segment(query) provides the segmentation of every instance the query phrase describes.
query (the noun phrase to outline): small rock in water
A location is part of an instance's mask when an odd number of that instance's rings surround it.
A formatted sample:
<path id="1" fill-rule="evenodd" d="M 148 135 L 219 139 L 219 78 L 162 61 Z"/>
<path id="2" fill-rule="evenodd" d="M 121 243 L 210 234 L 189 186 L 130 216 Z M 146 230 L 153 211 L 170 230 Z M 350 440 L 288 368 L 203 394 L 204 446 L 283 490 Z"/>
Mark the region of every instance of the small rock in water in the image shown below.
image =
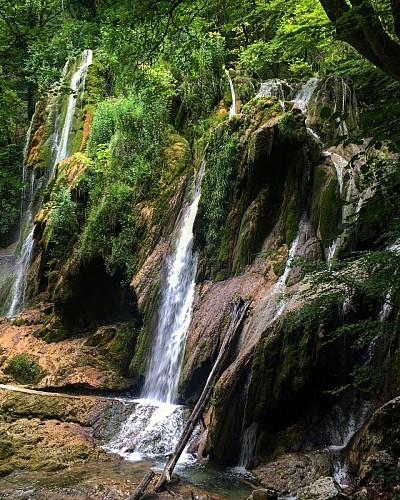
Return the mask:
<path id="1" fill-rule="evenodd" d="M 303 491 L 299 497 L 299 500 L 340 500 L 350 498 L 342 492 L 339 486 L 336 482 L 333 477 L 322 477 L 309 486 Z"/>
<path id="2" fill-rule="evenodd" d="M 248 500 L 276 500 L 278 499 L 278 495 L 276 491 L 271 489 L 256 489 L 258 490 L 254 490 L 252 494 L 248 498 Z"/>

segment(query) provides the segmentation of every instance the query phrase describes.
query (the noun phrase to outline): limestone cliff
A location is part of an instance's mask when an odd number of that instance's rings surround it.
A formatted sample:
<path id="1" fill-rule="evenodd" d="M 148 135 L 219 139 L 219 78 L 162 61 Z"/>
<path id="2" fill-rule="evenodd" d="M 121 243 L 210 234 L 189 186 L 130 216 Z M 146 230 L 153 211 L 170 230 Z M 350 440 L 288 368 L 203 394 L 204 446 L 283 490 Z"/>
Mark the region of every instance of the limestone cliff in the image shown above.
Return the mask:
<path id="1" fill-rule="evenodd" d="M 333 475 L 335 459 L 317 450 L 334 445 L 344 448 L 347 443 L 342 435 L 361 427 L 377 406 L 398 395 L 398 341 L 393 328 L 389 337 L 380 337 L 356 352 L 353 338 L 330 336 L 340 326 L 378 319 L 382 304 L 362 289 L 348 290 L 341 269 L 336 270 L 335 258 L 374 244 L 377 235 L 363 215 L 375 199 L 376 184 L 364 175 L 362 161 L 349 161 L 364 150 L 364 145 L 335 146 L 337 136 L 355 132 L 357 112 L 351 82 L 334 77 L 321 82 L 312 96 L 308 118 L 297 106 L 273 97 L 254 98 L 242 105 L 240 113 L 229 119 L 222 101 L 200 137 L 187 139 L 175 131 L 160 140 L 152 172 L 132 170 L 123 163 L 128 141 L 112 146 L 112 133 L 105 132 L 91 156 L 95 136 L 88 131 L 107 90 L 99 63 L 89 69 L 84 98 L 75 118 L 75 132 L 71 145 L 72 155 L 59 163 L 36 216 L 34 259 L 29 272 L 31 311 L 1 325 L 2 373 L 4 381 L 40 387 L 82 387 L 94 389 L 140 389 L 152 339 L 164 265 L 170 251 L 180 210 L 186 198 L 194 171 L 203 163 L 206 168 L 195 226 L 195 248 L 199 255 L 193 312 L 180 379 L 180 398 L 192 406 L 198 398 L 223 341 L 235 301 L 251 300 L 250 309 L 215 390 L 207 412 L 202 455 L 229 464 L 252 465 L 265 485 L 285 493 L 300 490 L 322 476 Z M 44 102 L 38 105 L 32 128 L 28 157 L 37 177 L 45 167 L 50 127 L 48 117 L 58 115 Z M 375 414 L 351 446 L 351 461 L 360 471 L 363 458 L 376 453 L 371 432 L 386 415 L 386 408 Z M 359 364 L 385 365 L 387 373 L 376 388 L 363 395 L 351 386 L 350 374 Z M 333 300 L 316 288 L 310 290 L 304 268 L 292 258 L 302 258 L 302 264 L 320 263 L 313 275 L 329 285 L 329 279 L 344 279 Z M 307 469 L 307 480 L 291 483 L 279 474 L 279 461 L 292 470 Z M 142 118 L 136 109 L 123 117 L 136 134 Z M 337 113 L 333 123 L 321 121 L 319 110 L 328 106 Z M 28 380 L 19 378 L 17 367 L 23 358 L 33 375 Z M 243 443 L 250 429 L 255 435 L 250 455 L 243 454 Z M 128 176 L 141 176 L 142 183 L 119 178 L 114 173 L 125 168 Z M 243 101 L 252 81 L 241 78 Z M 397 314 L 392 309 L 386 318 L 392 327 Z M 333 395 L 339 386 L 347 389 L 338 397 Z M 339 237 L 339 224 L 346 226 Z M 385 436 L 379 441 L 386 450 Z M 389 455 L 392 466 L 397 455 Z M 350 419 L 358 420 L 351 430 Z M 359 224 L 351 224 L 360 215 Z"/>

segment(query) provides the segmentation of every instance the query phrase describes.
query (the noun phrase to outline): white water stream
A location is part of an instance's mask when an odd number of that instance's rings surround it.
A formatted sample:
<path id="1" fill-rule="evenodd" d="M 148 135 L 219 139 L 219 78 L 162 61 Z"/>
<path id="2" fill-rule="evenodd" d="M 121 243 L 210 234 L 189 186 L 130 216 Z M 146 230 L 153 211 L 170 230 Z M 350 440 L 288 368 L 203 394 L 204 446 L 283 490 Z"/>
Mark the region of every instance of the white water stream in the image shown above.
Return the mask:
<path id="1" fill-rule="evenodd" d="M 6 317 L 13 318 L 24 308 L 27 285 L 26 275 L 31 262 L 34 245 L 34 225 L 33 220 L 35 213 L 35 197 L 34 176 L 32 172 L 30 174 L 30 185 L 29 202 L 25 217 L 21 217 L 21 227 L 20 236 L 22 243 L 17 262 L 13 285 L 10 291 L 11 299 L 11 303 L 6 313 Z M 68 152 L 68 140 L 76 104 L 76 94 L 89 66 L 92 62 L 92 50 L 84 50 L 81 65 L 74 74 L 71 81 L 71 93 L 68 98 L 68 102 L 66 115 L 60 141 L 58 141 L 58 133 L 55 134 L 53 146 L 56 152 L 55 160 L 51 169 L 49 177 L 51 177 L 55 167 L 59 161 L 67 156 Z M 25 172 L 24 178 L 28 177 Z"/>
<path id="2" fill-rule="evenodd" d="M 225 72 L 229 80 L 230 89 L 231 93 L 232 103 L 230 107 L 229 113 L 229 117 L 233 117 L 236 113 L 236 98 L 234 86 L 228 69 L 225 69 Z"/>
<path id="3" fill-rule="evenodd" d="M 286 88 L 290 88 L 288 84 L 285 80 L 281 80 L 276 78 L 261 82 L 259 90 L 256 97 L 267 97 L 272 96 L 277 97 L 280 101 L 284 101 L 286 97 L 284 89 Z"/>
<path id="4" fill-rule="evenodd" d="M 308 105 L 311 98 L 320 80 L 316 77 L 312 77 L 303 85 L 296 92 L 292 101 L 300 108 L 303 113 L 307 114 L 308 110 Z"/>
<path id="5" fill-rule="evenodd" d="M 172 452 L 184 427 L 184 407 L 173 404 L 176 396 L 185 341 L 189 329 L 195 285 L 195 277 L 198 255 L 192 253 L 193 235 L 193 226 L 198 207 L 201 191 L 201 186 L 205 165 L 202 164 L 195 183 L 192 201 L 181 216 L 180 227 L 175 250 L 167 262 L 167 276 L 162 289 L 155 336 L 148 363 L 142 395 L 142 399 L 137 400 L 137 409 L 127 420 L 118 434 L 105 448 L 126 458 L 134 460 L 158 456 Z M 181 460 L 186 460 L 184 455 Z"/>
<path id="6" fill-rule="evenodd" d="M 342 200 L 343 186 L 343 171 L 348 164 L 346 160 L 338 154 L 334 153 L 325 152 L 325 154 L 329 154 L 333 163 L 335 167 L 338 182 L 339 196 L 339 202 L 343 201 Z M 340 234 L 332 241 L 328 251 L 328 255 L 327 259 L 328 267 L 330 267 L 332 261 L 335 256 L 338 244 L 340 240 Z M 343 217 L 342 210 L 341 211 L 340 220 L 342 221 Z"/>

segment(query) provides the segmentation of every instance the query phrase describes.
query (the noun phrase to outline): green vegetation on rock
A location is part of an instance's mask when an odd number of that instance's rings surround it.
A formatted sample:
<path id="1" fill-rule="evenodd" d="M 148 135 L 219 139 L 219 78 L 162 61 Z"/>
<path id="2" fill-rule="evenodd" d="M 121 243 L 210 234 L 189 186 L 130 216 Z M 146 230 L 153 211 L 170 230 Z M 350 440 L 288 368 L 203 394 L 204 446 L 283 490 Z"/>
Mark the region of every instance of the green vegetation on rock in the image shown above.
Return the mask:
<path id="1" fill-rule="evenodd" d="M 45 374 L 40 366 L 35 359 L 30 356 L 23 354 L 16 354 L 8 361 L 7 365 L 4 369 L 4 373 L 10 375 L 17 383 L 24 384 L 35 384 L 41 379 L 45 376 Z"/>

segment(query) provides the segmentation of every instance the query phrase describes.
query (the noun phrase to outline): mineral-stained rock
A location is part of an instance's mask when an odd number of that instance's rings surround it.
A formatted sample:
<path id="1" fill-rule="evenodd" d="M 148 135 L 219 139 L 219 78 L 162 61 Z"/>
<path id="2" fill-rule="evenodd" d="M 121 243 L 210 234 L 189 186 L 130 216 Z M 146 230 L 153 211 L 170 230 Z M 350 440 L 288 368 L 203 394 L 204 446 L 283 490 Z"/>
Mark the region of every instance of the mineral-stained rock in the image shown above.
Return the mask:
<path id="1" fill-rule="evenodd" d="M 349 498 L 345 494 L 341 492 L 340 488 L 332 477 L 322 477 L 315 482 L 304 490 L 299 496 L 299 500 L 339 500 Z"/>
<path id="2" fill-rule="evenodd" d="M 28 383 L 15 377 L 8 368 L 11 360 L 17 355 L 25 356 L 39 367 L 37 380 L 30 384 L 37 388 L 59 387 L 72 386 L 99 389 L 126 389 L 132 382 L 121 375 L 120 367 L 114 360 L 118 353 L 112 352 L 112 347 L 118 339 L 118 332 L 122 331 L 119 324 L 114 326 L 113 338 L 109 339 L 110 349 L 106 349 L 109 344 L 89 345 L 87 337 L 70 339 L 48 343 L 37 337 L 42 324 L 36 324 L 41 317 L 39 313 L 28 311 L 16 319 L 15 324 L 11 324 L 7 321 L 0 325 L 0 382 L 11 384 Z"/>
<path id="3" fill-rule="evenodd" d="M 400 395 L 385 404 L 374 413 L 368 422 L 357 435 L 352 444 L 350 451 L 350 458 L 353 464 L 358 470 L 360 477 L 365 482 L 373 481 L 374 472 L 387 470 L 389 480 L 391 470 L 394 475 L 399 469 L 398 462 L 400 454 L 400 429 L 399 425 L 400 417 Z"/>

